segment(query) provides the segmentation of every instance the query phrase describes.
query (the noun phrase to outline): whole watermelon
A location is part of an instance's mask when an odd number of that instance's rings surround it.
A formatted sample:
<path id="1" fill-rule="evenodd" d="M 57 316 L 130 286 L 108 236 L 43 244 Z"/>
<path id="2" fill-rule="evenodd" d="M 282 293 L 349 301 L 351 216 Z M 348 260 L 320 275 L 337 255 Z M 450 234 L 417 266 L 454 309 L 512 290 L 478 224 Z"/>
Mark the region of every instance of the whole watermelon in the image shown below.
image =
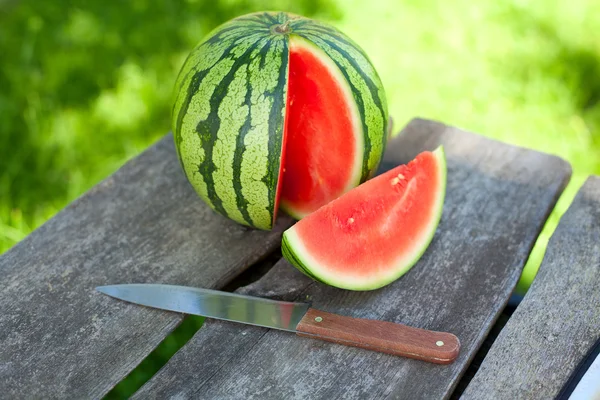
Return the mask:
<path id="1" fill-rule="evenodd" d="M 172 125 L 177 153 L 186 176 L 198 194 L 213 210 L 239 223 L 261 229 L 272 229 L 279 205 L 291 215 L 299 219 L 373 176 L 381 160 L 386 142 L 388 123 L 387 104 L 382 84 L 372 64 L 361 48 L 348 37 L 330 25 L 311 19 L 287 13 L 260 12 L 237 17 L 216 28 L 195 47 L 186 60 L 176 81 Z"/>

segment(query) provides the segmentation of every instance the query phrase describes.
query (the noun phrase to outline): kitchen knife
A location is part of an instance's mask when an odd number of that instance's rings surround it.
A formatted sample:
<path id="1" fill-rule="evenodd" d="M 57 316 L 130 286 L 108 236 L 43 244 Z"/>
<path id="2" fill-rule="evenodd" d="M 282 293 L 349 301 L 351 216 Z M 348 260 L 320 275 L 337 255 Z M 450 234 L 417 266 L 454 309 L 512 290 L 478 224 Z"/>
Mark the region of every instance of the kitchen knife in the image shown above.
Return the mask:
<path id="1" fill-rule="evenodd" d="M 286 302 L 200 288 L 159 284 L 122 284 L 97 287 L 98 291 L 121 300 L 159 309 L 254 325 L 293 332 L 300 336 L 312 338 L 430 362 L 438 364 L 448 364 L 454 361 L 458 355 L 460 347 L 459 339 L 452 334 L 421 329 L 384 321 L 353 318 L 317 310 L 304 303 Z"/>

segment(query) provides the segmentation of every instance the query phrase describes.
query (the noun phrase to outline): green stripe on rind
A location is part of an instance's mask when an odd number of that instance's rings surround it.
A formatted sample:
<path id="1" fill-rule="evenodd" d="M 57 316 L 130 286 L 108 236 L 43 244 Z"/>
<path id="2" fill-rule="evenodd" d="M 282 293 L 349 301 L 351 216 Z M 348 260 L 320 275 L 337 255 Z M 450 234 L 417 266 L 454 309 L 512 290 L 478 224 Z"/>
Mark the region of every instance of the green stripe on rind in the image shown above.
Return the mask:
<path id="1" fill-rule="evenodd" d="M 276 161 L 269 170 L 264 180 L 269 190 L 269 209 L 273 211 L 271 218 L 274 225 L 276 212 L 275 207 L 280 169 L 280 165 L 282 153 L 285 149 L 282 148 L 283 140 L 287 98 L 289 62 L 289 37 L 285 36 L 285 40 L 280 41 L 281 47 L 281 59 L 282 65 L 279 69 L 278 83 L 272 92 L 265 92 L 265 96 L 272 96 L 273 102 L 269 116 L 269 124 L 272 133 L 269 137 L 268 148 L 268 152 Z M 260 61 L 262 67 L 264 58 Z M 277 95 L 282 92 L 282 96 Z"/>
<path id="2" fill-rule="evenodd" d="M 358 45 L 345 35 L 334 28 L 317 22 L 306 23 L 302 20 L 291 24 L 295 33 L 312 42 L 326 52 L 342 72 L 350 86 L 361 117 L 365 139 L 365 157 L 363 161 L 362 181 L 372 177 L 377 169 L 385 148 L 387 137 L 388 111 L 387 102 L 381 81 L 370 60 Z"/>
<path id="3" fill-rule="evenodd" d="M 439 146 L 433 153 L 437 161 L 437 171 L 439 175 L 440 183 L 438 190 L 437 203 L 434 205 L 436 212 L 433 216 L 422 240 L 420 245 L 410 259 L 404 262 L 394 273 L 383 279 L 371 280 L 362 279 L 359 283 L 349 283 L 342 280 L 334 280 L 325 278 L 315 260 L 309 254 L 305 254 L 304 245 L 301 239 L 296 232 L 295 225 L 284 232 L 282 243 L 282 256 L 302 272 L 313 279 L 331 286 L 349 290 L 362 291 L 376 290 L 397 280 L 409 271 L 423 255 L 429 246 L 435 234 L 443 213 L 443 207 L 445 199 L 447 178 L 447 167 L 445 153 L 443 146 Z"/>
<path id="4" fill-rule="evenodd" d="M 288 61 L 287 36 L 270 34 L 271 19 L 261 14 L 252 14 L 229 22 L 214 30 L 189 56 L 181 70 L 176 85 L 176 97 L 173 112 L 173 130 L 178 156 L 189 181 L 207 204 L 216 211 L 240 223 L 262 229 L 270 229 L 273 223 L 274 207 L 280 160 L 287 89 L 287 67 Z"/>
<path id="5" fill-rule="evenodd" d="M 200 71 L 206 71 L 227 55 L 238 42 L 245 39 L 250 28 L 255 33 L 268 33 L 268 28 L 263 24 L 248 22 L 241 24 L 237 20 L 236 22 L 230 21 L 216 28 L 205 37 L 187 57 L 175 83 L 175 95 L 176 97 L 173 112 L 173 117 L 176 117 L 182 105 L 179 101 L 181 97 L 183 87 L 189 85 L 193 75 Z M 246 20 L 240 17 L 240 20 Z"/>
<path id="6" fill-rule="evenodd" d="M 253 38 L 257 38 L 257 33 L 248 38 L 244 30 L 238 28 L 235 33 L 239 36 L 227 41 L 223 39 L 221 42 L 215 42 L 210 38 L 197 47 L 188 57 L 182 68 L 176 83 L 176 97 L 172 115 L 173 119 L 173 127 L 176 138 L 176 143 L 180 143 L 181 138 L 179 136 L 182 120 L 186 113 L 192 98 L 197 92 L 199 86 L 207 75 L 215 68 L 217 68 L 223 61 L 232 60 L 231 53 L 237 47 L 242 47 L 247 46 L 252 43 Z M 225 32 L 229 32 L 233 31 L 230 26 L 224 25 Z"/>
<path id="7" fill-rule="evenodd" d="M 232 169 L 235 171 L 240 171 L 241 167 L 243 154 L 245 150 L 244 140 L 251 127 L 251 114 L 248 112 L 242 127 L 240 129 L 235 141 L 236 145 L 234 152 Z M 252 219 L 248 211 L 248 201 L 243 197 L 242 192 L 241 175 L 239 173 L 234 174 L 232 183 L 236 199 L 236 204 L 246 224 L 249 225 L 253 224 Z M 252 86 L 250 83 L 250 75 L 247 71 L 245 83 L 246 89 L 245 100 L 245 104 L 251 104 Z M 264 47 L 260 50 L 264 52 Z"/>
<path id="8" fill-rule="evenodd" d="M 293 250 L 289 244 L 287 237 L 286 237 L 285 232 L 282 239 L 281 249 L 283 257 L 301 272 L 312 279 L 317 281 L 322 282 L 321 280 L 312 274 L 310 272 L 304 265 L 295 255 Z"/>
<path id="9" fill-rule="evenodd" d="M 239 98 L 240 92 L 228 97 L 231 93 L 230 88 L 238 71 L 249 64 L 252 52 L 259 46 L 257 41 L 244 50 L 239 47 L 234 48 L 231 52 L 240 51 L 233 58 L 234 62 L 225 77 L 219 81 L 215 87 L 209 102 L 209 115 L 204 119 L 199 121 L 195 131 L 203 138 L 202 143 L 205 157 L 198 167 L 200 173 L 203 177 L 207 187 L 206 191 L 207 199 L 216 211 L 241 223 L 246 222 L 227 212 L 226 207 L 223 203 L 223 198 L 218 195 L 215 185 L 221 183 L 225 184 L 227 177 L 223 172 L 223 168 L 219 168 L 219 163 L 233 163 L 233 155 L 227 150 L 214 152 L 219 138 L 219 131 L 228 131 L 231 125 L 239 122 L 238 118 L 222 121 L 219 111 L 222 105 L 228 106 L 228 112 L 234 112 L 238 105 L 240 109 L 247 108 Z M 227 137 L 219 140 L 234 140 L 235 127 Z"/>
<path id="10" fill-rule="evenodd" d="M 269 50 L 264 56 L 257 57 L 250 67 L 252 89 L 251 104 L 251 127 L 244 141 L 245 148 L 239 173 L 241 181 L 241 195 L 248 203 L 249 212 L 252 217 L 254 225 L 266 229 L 270 228 L 273 222 L 276 191 L 279 175 L 285 114 L 285 101 L 287 94 L 287 71 L 288 67 L 287 44 L 287 38 L 282 36 L 271 39 Z M 266 56 L 267 62 L 261 62 Z"/>
<path id="11" fill-rule="evenodd" d="M 290 240 L 289 237 L 294 235 L 294 231 L 292 226 L 288 231 L 284 232 L 282 239 L 282 244 L 281 248 L 283 257 L 301 272 L 312 279 L 316 281 L 328 284 L 326 281 L 324 281 L 317 276 L 311 272 L 310 267 L 306 265 L 306 263 L 302 261 L 297 251 L 294 250 L 293 240 Z"/>

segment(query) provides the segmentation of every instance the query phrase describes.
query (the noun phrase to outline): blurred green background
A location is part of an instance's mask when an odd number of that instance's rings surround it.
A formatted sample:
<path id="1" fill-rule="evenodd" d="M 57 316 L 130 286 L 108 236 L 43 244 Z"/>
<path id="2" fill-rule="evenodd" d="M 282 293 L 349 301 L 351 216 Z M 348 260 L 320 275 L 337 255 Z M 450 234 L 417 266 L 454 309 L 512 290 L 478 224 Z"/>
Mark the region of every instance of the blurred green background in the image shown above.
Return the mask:
<path id="1" fill-rule="evenodd" d="M 396 131 L 415 116 L 435 119 L 508 142 L 558 155 L 572 163 L 574 177 L 543 232 L 518 287 L 523 292 L 538 268 L 546 243 L 557 222 L 587 175 L 600 173 L 600 2 L 596 0 L 501 1 L 383 0 L 303 0 L 293 1 L 191 0 L 183 1 L 133 0 L 122 2 L 95 0 L 49 1 L 31 0 L 0 0 L 0 253 L 8 249 L 66 205 L 170 130 L 169 117 L 172 85 L 185 56 L 208 31 L 228 19 L 254 10 L 286 10 L 331 22 L 358 42 L 370 56 L 385 84 Z"/>

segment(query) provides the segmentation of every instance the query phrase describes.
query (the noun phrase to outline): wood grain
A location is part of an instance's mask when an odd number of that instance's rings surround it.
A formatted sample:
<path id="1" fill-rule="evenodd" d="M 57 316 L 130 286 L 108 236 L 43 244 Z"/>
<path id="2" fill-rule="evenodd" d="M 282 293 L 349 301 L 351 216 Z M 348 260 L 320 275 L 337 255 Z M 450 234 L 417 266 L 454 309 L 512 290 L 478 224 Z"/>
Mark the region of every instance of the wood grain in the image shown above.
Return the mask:
<path id="1" fill-rule="evenodd" d="M 557 396 L 577 366 L 600 338 L 600 177 L 590 177 L 580 190 L 571 206 L 563 216 L 549 243 L 542 265 L 530 289 L 492 346 L 481 367 L 463 394 L 464 399 L 494 398 L 499 399 L 551 399 Z"/>
<path id="2" fill-rule="evenodd" d="M 279 246 L 282 231 L 291 221 L 284 217 L 273 232 L 261 232 L 245 228 L 215 214 L 200 201 L 182 174 L 170 135 L 162 140 L 73 203 L 0 258 L 0 398 L 100 398 L 121 380 L 180 323 L 183 316 L 120 302 L 94 290 L 95 286 L 119 283 L 156 282 L 220 288 L 249 266 Z"/>
<path id="3" fill-rule="evenodd" d="M 347 317 L 310 308 L 297 326 L 297 334 L 302 337 L 327 341 L 348 346 L 352 346 L 399 356 L 441 364 L 448 364 L 454 361 L 459 354 L 460 346 L 459 338 L 449 333 L 430 331 L 390 322 Z"/>
<path id="4" fill-rule="evenodd" d="M 385 398 L 436 399 L 449 397 L 459 379 L 509 298 L 536 238 L 570 175 L 569 165 L 556 157 L 507 145 L 431 121 L 413 120 L 398 137 L 389 143 L 382 170 L 410 160 L 422 150 L 431 150 L 441 144 L 445 147 L 448 164 L 447 194 L 441 221 L 431 244 L 419 262 L 402 278 L 378 291 L 362 292 L 342 290 L 311 281 L 283 261 L 272 271 L 248 289 L 254 294 L 311 302 L 314 308 L 351 317 L 381 320 L 404 324 L 418 328 L 451 333 L 460 338 L 461 351 L 456 361 L 449 365 L 439 365 L 296 336 L 287 332 L 245 327 L 230 323 L 208 323 L 136 394 L 135 398 L 302 399 L 346 399 Z"/>

